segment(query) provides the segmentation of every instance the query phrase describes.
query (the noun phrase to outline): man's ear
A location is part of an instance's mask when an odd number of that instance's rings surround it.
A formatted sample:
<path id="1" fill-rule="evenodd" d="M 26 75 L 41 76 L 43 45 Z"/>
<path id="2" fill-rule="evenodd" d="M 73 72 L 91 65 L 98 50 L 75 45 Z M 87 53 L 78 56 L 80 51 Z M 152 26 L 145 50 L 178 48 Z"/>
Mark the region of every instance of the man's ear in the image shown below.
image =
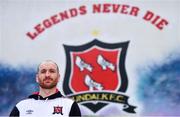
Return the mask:
<path id="1" fill-rule="evenodd" d="M 38 74 L 36 74 L 36 82 L 39 83 L 38 76 Z"/>
<path id="2" fill-rule="evenodd" d="M 60 74 L 58 74 L 58 83 L 60 80 Z"/>

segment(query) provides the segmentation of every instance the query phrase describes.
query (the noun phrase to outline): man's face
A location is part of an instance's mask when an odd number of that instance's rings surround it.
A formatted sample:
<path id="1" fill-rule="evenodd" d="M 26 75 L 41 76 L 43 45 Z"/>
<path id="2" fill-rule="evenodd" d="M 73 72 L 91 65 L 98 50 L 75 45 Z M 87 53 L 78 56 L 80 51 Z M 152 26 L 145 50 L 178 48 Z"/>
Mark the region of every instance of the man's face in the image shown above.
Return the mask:
<path id="1" fill-rule="evenodd" d="M 39 67 L 39 70 L 36 77 L 36 80 L 39 84 L 41 88 L 46 89 L 51 89 L 55 87 L 56 87 L 57 84 L 59 80 L 60 76 L 58 71 L 57 68 L 56 64 L 50 61 L 46 62 L 48 61 L 41 63 Z"/>

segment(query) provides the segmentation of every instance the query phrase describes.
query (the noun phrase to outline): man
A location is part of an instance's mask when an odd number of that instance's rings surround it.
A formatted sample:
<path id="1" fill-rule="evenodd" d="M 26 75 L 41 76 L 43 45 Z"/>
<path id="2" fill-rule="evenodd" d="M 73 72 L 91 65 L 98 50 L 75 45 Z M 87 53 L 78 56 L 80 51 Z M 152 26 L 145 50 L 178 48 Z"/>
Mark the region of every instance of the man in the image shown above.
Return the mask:
<path id="1" fill-rule="evenodd" d="M 39 92 L 37 92 L 29 96 L 28 99 L 23 100 L 18 103 L 13 109 L 10 114 L 10 116 L 35 116 L 39 117 L 48 116 L 81 116 L 81 113 L 77 103 L 74 101 L 70 99 L 63 97 L 60 92 L 57 88 L 57 84 L 60 78 L 59 69 L 56 63 L 50 60 L 46 60 L 39 65 L 37 74 L 36 75 L 36 81 L 39 85 Z"/>

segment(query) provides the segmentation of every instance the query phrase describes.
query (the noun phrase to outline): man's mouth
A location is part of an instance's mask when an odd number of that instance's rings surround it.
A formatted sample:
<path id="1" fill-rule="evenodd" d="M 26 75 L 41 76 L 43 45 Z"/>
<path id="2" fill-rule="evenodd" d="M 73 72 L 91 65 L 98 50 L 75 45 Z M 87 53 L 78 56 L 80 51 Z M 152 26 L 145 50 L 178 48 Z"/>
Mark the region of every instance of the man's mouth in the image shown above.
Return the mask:
<path id="1" fill-rule="evenodd" d="M 46 78 L 48 79 L 44 79 L 44 82 L 48 83 L 52 81 L 52 79 L 50 78 Z"/>

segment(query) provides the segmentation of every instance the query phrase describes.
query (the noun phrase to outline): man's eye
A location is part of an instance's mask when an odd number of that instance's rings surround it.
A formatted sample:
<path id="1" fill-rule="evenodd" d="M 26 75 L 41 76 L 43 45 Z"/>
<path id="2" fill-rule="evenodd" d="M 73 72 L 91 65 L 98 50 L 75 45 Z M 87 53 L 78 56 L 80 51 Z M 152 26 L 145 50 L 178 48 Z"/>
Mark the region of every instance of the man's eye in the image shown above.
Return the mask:
<path id="1" fill-rule="evenodd" d="M 55 73 L 56 71 L 52 69 L 50 71 L 51 73 Z"/>
<path id="2" fill-rule="evenodd" d="M 41 73 L 46 73 L 46 70 L 41 70 Z"/>

